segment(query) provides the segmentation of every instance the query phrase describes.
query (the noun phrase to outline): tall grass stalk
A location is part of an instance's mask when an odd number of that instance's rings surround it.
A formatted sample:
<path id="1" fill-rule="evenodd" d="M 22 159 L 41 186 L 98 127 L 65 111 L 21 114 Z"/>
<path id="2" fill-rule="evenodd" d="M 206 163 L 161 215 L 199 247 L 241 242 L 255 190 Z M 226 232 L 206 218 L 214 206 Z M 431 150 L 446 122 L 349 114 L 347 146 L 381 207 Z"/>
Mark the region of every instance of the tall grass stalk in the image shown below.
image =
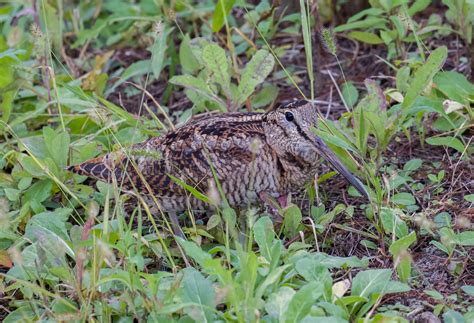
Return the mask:
<path id="1" fill-rule="evenodd" d="M 315 83 L 313 66 L 312 43 L 310 18 L 310 1 L 300 0 L 301 20 L 303 37 L 307 67 L 307 71 L 310 82 L 310 93 L 311 101 L 314 101 L 314 93 Z"/>

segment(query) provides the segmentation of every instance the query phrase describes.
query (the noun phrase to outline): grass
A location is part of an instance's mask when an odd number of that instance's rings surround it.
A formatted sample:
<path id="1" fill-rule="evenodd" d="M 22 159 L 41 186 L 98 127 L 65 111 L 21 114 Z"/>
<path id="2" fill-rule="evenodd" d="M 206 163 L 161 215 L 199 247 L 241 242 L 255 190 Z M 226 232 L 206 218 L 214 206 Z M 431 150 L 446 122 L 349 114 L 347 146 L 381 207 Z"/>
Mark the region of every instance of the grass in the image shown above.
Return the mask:
<path id="1" fill-rule="evenodd" d="M 325 28 L 326 37 L 313 37 L 315 7 L 302 0 L 303 10 L 280 10 L 263 1 L 256 5 L 228 1 L 178 2 L 171 7 L 164 3 L 140 2 L 129 6 L 93 1 L 74 6 L 64 2 L 39 1 L 33 6 L 14 1 L 0 9 L 0 93 L 2 100 L 0 155 L 0 316 L 5 322 L 49 320 L 98 321 L 234 321 L 297 322 L 305 320 L 368 322 L 417 320 L 432 315 L 447 321 L 473 321 L 473 232 L 472 223 L 472 108 L 474 85 L 467 80 L 462 62 L 470 55 L 465 47 L 452 48 L 458 23 L 427 16 L 410 5 L 383 9 L 377 19 L 393 19 L 390 27 L 366 23 L 354 34 L 343 24 L 336 28 L 338 43 L 325 44 L 332 55 L 320 55 L 313 39 L 334 40 Z M 281 222 L 271 217 L 264 205 L 235 211 L 224 204 L 205 214 L 188 212 L 179 216 L 186 239 L 173 237 L 167 215 L 154 210 L 157 200 L 121 193 L 120 183 L 106 184 L 67 172 L 64 167 L 101 155 L 162 134 L 195 116 L 210 111 L 265 111 L 285 99 L 308 95 L 325 116 L 314 130 L 353 172 L 365 180 L 370 191 L 370 201 L 365 201 L 337 175 L 323 166 L 317 179 L 294 194 L 288 207 L 280 210 Z M 399 27 L 397 36 L 384 43 L 373 44 L 374 37 L 384 37 Z M 402 31 L 397 19 L 408 14 L 412 27 Z M 449 8 L 429 3 L 431 10 L 441 15 Z M 212 197 L 189 186 L 190 193 L 207 200 Z M 412 35 L 427 23 L 432 31 Z"/>

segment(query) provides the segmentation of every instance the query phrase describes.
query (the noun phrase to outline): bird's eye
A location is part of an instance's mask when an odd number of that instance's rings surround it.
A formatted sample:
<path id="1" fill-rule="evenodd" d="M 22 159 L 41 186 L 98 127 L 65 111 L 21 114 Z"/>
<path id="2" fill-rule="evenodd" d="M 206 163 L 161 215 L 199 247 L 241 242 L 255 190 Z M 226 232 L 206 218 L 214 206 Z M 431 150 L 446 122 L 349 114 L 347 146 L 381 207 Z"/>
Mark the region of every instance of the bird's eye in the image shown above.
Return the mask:
<path id="1" fill-rule="evenodd" d="M 294 120 L 294 116 L 292 112 L 286 112 L 285 115 L 286 120 L 290 122 Z"/>

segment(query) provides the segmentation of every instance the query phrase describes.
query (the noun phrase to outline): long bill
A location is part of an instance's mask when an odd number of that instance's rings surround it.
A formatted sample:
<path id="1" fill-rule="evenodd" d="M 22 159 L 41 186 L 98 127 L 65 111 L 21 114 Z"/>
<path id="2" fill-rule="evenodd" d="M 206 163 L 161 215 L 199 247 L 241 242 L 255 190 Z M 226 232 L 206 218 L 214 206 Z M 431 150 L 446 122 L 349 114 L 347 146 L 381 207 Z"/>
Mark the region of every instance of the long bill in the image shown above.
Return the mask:
<path id="1" fill-rule="evenodd" d="M 338 158 L 330 149 L 321 139 L 316 137 L 314 143 L 318 150 L 325 160 L 326 160 L 352 185 L 366 198 L 369 199 L 369 196 L 367 191 L 360 181 L 360 180 L 355 177 L 342 163 Z"/>

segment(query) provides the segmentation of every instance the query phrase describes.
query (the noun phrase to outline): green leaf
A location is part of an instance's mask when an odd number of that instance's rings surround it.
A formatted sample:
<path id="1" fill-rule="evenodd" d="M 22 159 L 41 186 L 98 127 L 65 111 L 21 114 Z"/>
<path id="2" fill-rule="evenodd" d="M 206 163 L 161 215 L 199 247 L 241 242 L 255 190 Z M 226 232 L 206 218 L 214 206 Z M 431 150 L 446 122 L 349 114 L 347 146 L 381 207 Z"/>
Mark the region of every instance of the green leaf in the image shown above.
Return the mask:
<path id="1" fill-rule="evenodd" d="M 435 75 L 442 67 L 447 57 L 447 49 L 444 45 L 434 50 L 428 58 L 427 60 L 415 73 L 412 81 L 402 104 L 402 109 L 407 109 L 412 106 L 418 96 L 430 83 Z"/>
<path id="2" fill-rule="evenodd" d="M 407 206 L 416 204 L 416 203 L 415 199 L 411 193 L 403 192 L 393 195 L 391 201 L 396 204 L 399 205 Z"/>
<path id="3" fill-rule="evenodd" d="M 463 104 L 469 104 L 469 99 L 474 99 L 474 86 L 463 74 L 451 71 L 447 72 L 441 72 L 436 75 L 433 80 L 437 90 L 441 91 L 448 99 L 459 102 Z"/>
<path id="4" fill-rule="evenodd" d="M 392 255 L 397 256 L 401 252 L 408 249 L 410 245 L 412 245 L 415 241 L 416 243 L 416 234 L 413 230 L 410 234 L 403 237 L 399 239 L 391 244 L 389 250 Z"/>
<path id="5" fill-rule="evenodd" d="M 461 245 L 466 246 L 474 246 L 474 231 L 466 231 L 459 233 L 456 235 L 458 243 Z"/>
<path id="6" fill-rule="evenodd" d="M 213 310 L 215 306 L 215 292 L 211 282 L 204 277 L 200 272 L 193 268 L 190 267 L 183 270 L 183 279 L 181 283 L 180 295 L 183 302 L 196 304 L 196 306 L 185 308 L 185 312 L 196 321 L 201 322 L 214 322 L 214 315 Z"/>
<path id="7" fill-rule="evenodd" d="M 462 314 L 454 310 L 449 310 L 449 311 L 443 314 L 443 321 L 446 323 L 465 323 L 464 316 L 463 318 Z"/>
<path id="8" fill-rule="evenodd" d="M 72 209 L 66 208 L 58 208 L 53 212 L 44 212 L 33 216 L 27 224 L 25 230 L 25 234 L 27 238 L 34 240 L 35 236 L 31 234 L 31 230 L 36 227 L 41 227 L 49 231 L 54 233 L 66 241 L 69 241 L 69 237 L 66 228 L 65 224 L 67 220 L 72 212 Z"/>
<path id="9" fill-rule="evenodd" d="M 396 78 L 396 87 L 400 92 L 405 93 L 409 88 L 410 73 L 411 71 L 409 66 L 403 66 L 397 71 Z"/>
<path id="10" fill-rule="evenodd" d="M 195 260 L 200 266 L 204 267 L 205 262 L 212 259 L 211 255 L 204 251 L 193 242 L 187 241 L 180 237 L 176 237 L 177 241 L 183 248 L 186 254 Z"/>
<path id="11" fill-rule="evenodd" d="M 344 100 L 349 107 L 353 107 L 356 104 L 359 97 L 359 93 L 357 89 L 353 84 L 352 82 L 345 82 L 342 87 L 342 94 L 344 98 Z"/>
<path id="12" fill-rule="evenodd" d="M 474 203 L 474 194 L 467 194 L 469 195 L 465 195 L 464 198 L 465 200 L 469 202 Z"/>
<path id="13" fill-rule="evenodd" d="M 255 90 L 257 86 L 263 82 L 273 69 L 274 65 L 274 59 L 271 53 L 265 50 L 259 50 L 252 58 L 247 64 L 243 72 L 238 88 L 239 96 L 236 104 L 239 108 L 245 101 Z"/>
<path id="14" fill-rule="evenodd" d="M 166 60 L 167 38 L 170 31 L 164 24 L 160 23 L 161 30 L 157 32 L 154 44 L 148 49 L 151 53 L 151 69 L 155 78 L 158 79 L 163 68 Z"/>
<path id="15" fill-rule="evenodd" d="M 312 306 L 317 299 L 321 297 L 323 293 L 322 286 L 318 283 L 313 281 L 307 284 L 300 289 L 292 298 L 288 306 L 287 310 L 284 314 L 284 323 L 300 322 L 310 313 Z"/>
<path id="16" fill-rule="evenodd" d="M 188 34 L 186 34 L 183 38 L 183 39 L 180 45 L 179 52 L 179 57 L 180 63 L 184 72 L 189 74 L 194 72 L 198 70 L 200 67 L 199 61 L 198 61 L 193 52 L 190 45 L 190 38 Z"/>
<path id="17" fill-rule="evenodd" d="M 225 22 L 225 17 L 228 16 L 235 3 L 235 0 L 218 0 L 215 9 L 212 24 L 212 30 L 213 32 L 217 32 L 224 26 Z"/>
<path id="18" fill-rule="evenodd" d="M 296 292 L 288 286 L 281 286 L 277 292 L 270 295 L 267 300 L 265 304 L 265 309 L 270 316 L 275 319 L 283 319 L 287 311 L 289 304 Z"/>
<path id="19" fill-rule="evenodd" d="M 230 88 L 230 76 L 228 72 L 229 67 L 225 51 L 219 46 L 212 43 L 204 47 L 202 55 L 203 60 L 207 68 L 212 74 L 209 78 L 215 83 L 219 85 L 223 90 L 223 91 L 229 101 L 231 97 Z"/>
<path id="20" fill-rule="evenodd" d="M 446 146 L 454 149 L 462 153 L 463 152 L 465 147 L 459 139 L 451 136 L 446 136 L 444 137 L 435 137 L 427 138 L 426 141 L 428 144 L 438 146 Z"/>
<path id="21" fill-rule="evenodd" d="M 409 8 L 407 12 L 410 17 L 411 17 L 415 14 L 424 10 L 431 4 L 432 0 L 416 0 Z"/>
<path id="22" fill-rule="evenodd" d="M 408 286 L 391 280 L 392 270 L 388 269 L 371 269 L 369 270 L 361 271 L 355 276 L 353 280 L 352 285 L 351 295 L 355 296 L 359 296 L 367 298 L 374 294 L 383 294 L 401 292 L 409 290 Z"/>
<path id="23" fill-rule="evenodd" d="M 298 229 L 300 225 L 302 219 L 302 215 L 301 211 L 298 206 L 291 204 L 293 205 L 291 205 L 284 209 L 284 224 L 283 222 L 285 232 L 287 236 L 291 238 L 297 235 L 298 233 Z"/>
<path id="24" fill-rule="evenodd" d="M 8 91 L 3 93 L 2 98 L 2 102 L 0 106 L 3 112 L 2 119 L 7 124 L 10 117 L 13 106 L 13 102 L 16 94 L 16 91 Z M 0 76 L 1 74 L 1 69 L 0 71 Z"/>
<path id="25" fill-rule="evenodd" d="M 50 156 L 59 168 L 64 168 L 67 164 L 68 155 L 70 142 L 69 134 L 66 132 L 62 132 L 58 133 L 49 127 L 45 127 L 43 130 L 43 135 L 45 144 L 47 149 Z"/>
<path id="26" fill-rule="evenodd" d="M 338 27 L 334 28 L 334 32 L 341 32 L 349 30 L 358 29 L 369 29 L 372 27 L 378 26 L 382 26 L 387 22 L 386 19 L 375 17 L 368 17 L 366 19 L 349 23 L 337 26 Z"/>
<path id="27" fill-rule="evenodd" d="M 181 75 L 175 76 L 168 81 L 173 84 L 182 86 L 192 90 L 205 97 L 210 100 L 214 101 L 221 105 L 224 109 L 226 106 L 225 102 L 214 94 L 212 92 L 204 81 L 200 79 L 190 75 Z"/>
<path id="28" fill-rule="evenodd" d="M 380 44 L 384 43 L 384 42 L 379 36 L 374 33 L 369 32 L 353 31 L 348 34 L 348 37 L 365 43 L 372 44 Z"/>
<path id="29" fill-rule="evenodd" d="M 151 59 L 148 59 L 144 60 L 138 61 L 128 66 L 122 74 L 120 78 L 117 82 L 115 82 L 111 90 L 115 89 L 116 88 L 121 84 L 133 77 L 144 75 L 148 74 L 153 68 Z"/>
<path id="30" fill-rule="evenodd" d="M 417 158 L 418 159 L 412 159 L 405 164 L 403 168 L 403 170 L 407 172 L 411 172 L 416 170 L 420 168 L 422 165 L 422 160 Z"/>
<path id="31" fill-rule="evenodd" d="M 51 196 L 52 192 L 53 182 L 49 179 L 43 179 L 38 181 L 32 185 L 25 191 L 24 196 L 25 201 L 35 201 L 39 203 L 43 202 Z"/>
<path id="32" fill-rule="evenodd" d="M 275 238 L 275 234 L 273 226 L 273 222 L 271 220 L 267 215 L 263 217 L 259 218 L 253 227 L 254 238 L 257 244 L 262 255 L 271 263 L 271 250 L 273 242 Z"/>
<path id="33" fill-rule="evenodd" d="M 474 297 L 474 286 L 470 285 L 465 285 L 460 288 L 467 294 L 472 297 Z"/>

